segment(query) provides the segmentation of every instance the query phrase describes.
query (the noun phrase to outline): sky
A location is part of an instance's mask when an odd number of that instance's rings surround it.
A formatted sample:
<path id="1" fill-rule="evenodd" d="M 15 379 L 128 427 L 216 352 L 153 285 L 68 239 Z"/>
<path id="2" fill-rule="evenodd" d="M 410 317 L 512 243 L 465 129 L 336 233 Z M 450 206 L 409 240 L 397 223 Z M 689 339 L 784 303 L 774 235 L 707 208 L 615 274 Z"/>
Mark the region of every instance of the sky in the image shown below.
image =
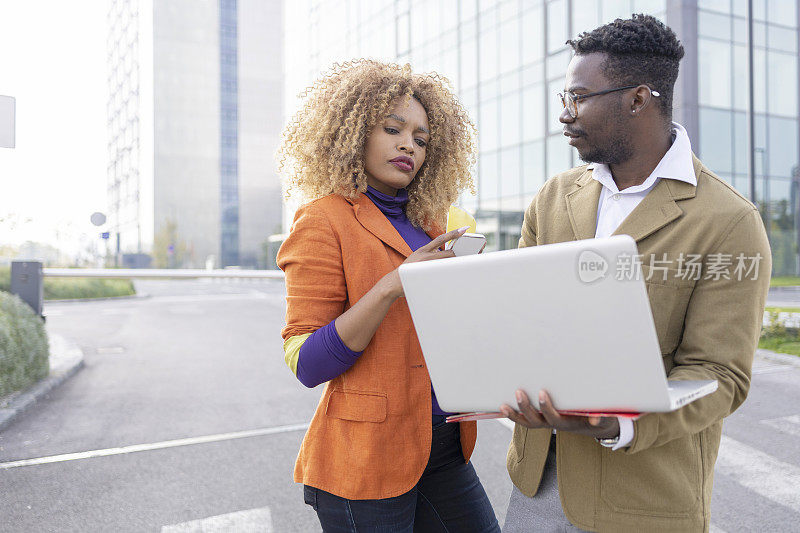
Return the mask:
<path id="1" fill-rule="evenodd" d="M 15 245 L 29 240 L 53 244 L 65 251 L 72 253 L 98 242 L 101 229 L 94 226 L 88 220 L 94 211 L 106 212 L 106 105 L 107 95 L 106 72 L 106 15 L 108 3 L 104 0 L 65 1 L 61 0 L 0 0 L 0 95 L 16 97 L 16 145 L 14 149 L 0 148 L 0 245 Z"/>

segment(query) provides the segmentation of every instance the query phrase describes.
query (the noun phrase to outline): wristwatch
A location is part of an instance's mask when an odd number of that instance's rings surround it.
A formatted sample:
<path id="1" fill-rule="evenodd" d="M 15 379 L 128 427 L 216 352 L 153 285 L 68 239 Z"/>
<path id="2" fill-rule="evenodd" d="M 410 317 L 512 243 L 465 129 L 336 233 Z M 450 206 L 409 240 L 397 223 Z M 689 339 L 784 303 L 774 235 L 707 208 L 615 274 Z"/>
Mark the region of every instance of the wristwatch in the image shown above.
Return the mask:
<path id="1" fill-rule="evenodd" d="M 620 434 L 612 438 L 594 438 L 598 443 L 604 447 L 608 448 L 612 448 L 618 444 L 620 439 Z"/>

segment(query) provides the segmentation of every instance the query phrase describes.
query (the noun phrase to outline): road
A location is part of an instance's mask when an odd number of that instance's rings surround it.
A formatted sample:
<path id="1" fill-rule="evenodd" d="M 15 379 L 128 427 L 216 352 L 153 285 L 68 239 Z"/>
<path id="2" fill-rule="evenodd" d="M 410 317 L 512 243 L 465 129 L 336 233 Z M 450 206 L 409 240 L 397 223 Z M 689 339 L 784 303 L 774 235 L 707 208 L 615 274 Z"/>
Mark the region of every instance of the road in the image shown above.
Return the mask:
<path id="1" fill-rule="evenodd" d="M 0 492 L 3 496 L 0 531 L 133 531 L 250 530 L 284 532 L 320 531 L 314 512 L 302 503 L 301 488 L 292 482 L 292 468 L 305 426 L 314 410 L 322 388 L 305 390 L 285 367 L 279 333 L 285 314 L 283 283 L 265 280 L 241 282 L 182 281 L 137 281 L 137 289 L 148 298 L 76 303 L 47 303 L 45 310 L 49 330 L 76 341 L 85 352 L 85 368 L 0 434 Z M 792 531 L 800 519 L 800 368 L 760 360 L 756 363 L 751 394 L 744 406 L 726 421 L 713 496 L 712 517 L 715 531 Z M 505 469 L 505 454 L 510 437 L 509 428 L 497 421 L 483 421 L 474 462 L 502 524 L 511 487 Z"/>
<path id="2" fill-rule="evenodd" d="M 791 287 L 776 287 L 769 290 L 767 305 L 778 307 L 800 307 L 800 287 L 793 286 Z"/>

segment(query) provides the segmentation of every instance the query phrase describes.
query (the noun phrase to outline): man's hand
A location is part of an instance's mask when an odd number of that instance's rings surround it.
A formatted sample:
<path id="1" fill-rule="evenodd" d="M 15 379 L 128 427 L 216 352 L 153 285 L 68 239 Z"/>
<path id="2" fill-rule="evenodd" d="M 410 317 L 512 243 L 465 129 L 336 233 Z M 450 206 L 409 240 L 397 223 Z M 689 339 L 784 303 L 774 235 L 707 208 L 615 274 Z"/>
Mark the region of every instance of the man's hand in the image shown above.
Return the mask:
<path id="1" fill-rule="evenodd" d="M 532 429 L 549 428 L 576 433 L 596 438 L 613 438 L 619 435 L 619 423 L 617 417 L 589 417 L 561 415 L 555 409 L 547 392 L 543 390 L 539 392 L 539 403 L 541 412 L 537 411 L 530 402 L 526 392 L 517 389 L 516 394 L 519 410 L 517 411 L 505 404 L 499 409 L 504 416 L 521 425 Z"/>

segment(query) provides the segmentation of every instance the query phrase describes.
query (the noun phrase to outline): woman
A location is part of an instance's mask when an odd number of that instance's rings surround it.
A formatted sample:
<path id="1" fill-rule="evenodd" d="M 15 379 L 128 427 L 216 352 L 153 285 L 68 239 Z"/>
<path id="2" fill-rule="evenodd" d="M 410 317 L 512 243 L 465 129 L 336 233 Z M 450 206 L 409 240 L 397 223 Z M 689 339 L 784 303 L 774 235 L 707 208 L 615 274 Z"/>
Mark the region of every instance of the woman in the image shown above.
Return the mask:
<path id="1" fill-rule="evenodd" d="M 279 153 L 280 169 L 288 174 L 288 192 L 298 191 L 314 200 L 298 209 L 290 234 L 278 253 L 278 265 L 286 272 L 287 324 L 282 332 L 287 364 L 306 387 L 328 382 L 302 445 L 295 468 L 295 481 L 304 483 L 305 501 L 315 509 L 324 531 L 499 531 L 494 512 L 469 460 L 476 438 L 476 423 L 447 424 L 435 398 L 396 269 L 402 263 L 452 257 L 452 252 L 439 250 L 445 242 L 462 234 L 467 226 L 443 234 L 440 228 L 459 192 L 472 185 L 469 172 L 475 157 L 474 127 L 458 101 L 438 77 L 412 74 L 410 68 L 364 60 L 337 66 L 305 93 L 305 104 L 288 127 Z"/>

